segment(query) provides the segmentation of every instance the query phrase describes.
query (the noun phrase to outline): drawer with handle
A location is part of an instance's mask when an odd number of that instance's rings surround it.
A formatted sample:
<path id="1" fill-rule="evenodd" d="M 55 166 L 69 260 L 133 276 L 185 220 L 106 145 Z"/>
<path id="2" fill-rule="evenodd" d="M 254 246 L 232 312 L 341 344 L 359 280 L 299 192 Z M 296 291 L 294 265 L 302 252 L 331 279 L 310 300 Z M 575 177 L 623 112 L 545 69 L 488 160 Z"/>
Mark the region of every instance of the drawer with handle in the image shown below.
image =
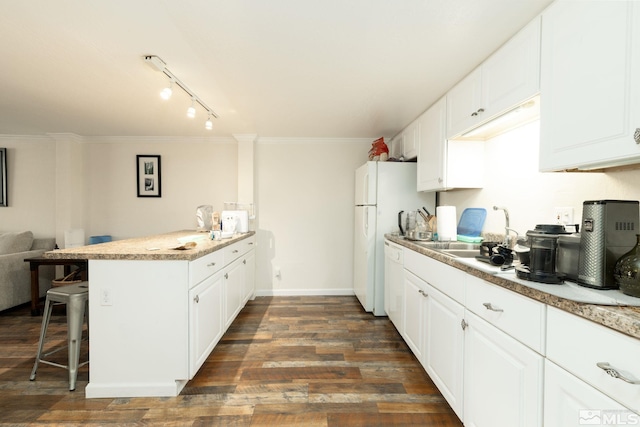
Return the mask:
<path id="1" fill-rule="evenodd" d="M 223 248 L 224 254 L 224 258 L 225 266 L 229 264 L 239 257 L 250 251 L 255 245 L 255 236 L 251 236 L 251 237 L 244 239 L 233 244 Z"/>
<path id="2" fill-rule="evenodd" d="M 487 282 L 479 278 L 468 275 L 466 287 L 466 308 L 542 355 L 545 353 L 545 336 L 546 306 L 542 303 Z"/>
<path id="3" fill-rule="evenodd" d="M 549 307 L 547 329 L 547 358 L 620 403 L 633 410 L 640 412 L 640 340 L 626 335 L 559 309 Z"/>
<path id="4" fill-rule="evenodd" d="M 189 263 L 189 288 L 191 288 L 224 267 L 224 252 L 219 250 L 206 255 L 195 260 Z"/>

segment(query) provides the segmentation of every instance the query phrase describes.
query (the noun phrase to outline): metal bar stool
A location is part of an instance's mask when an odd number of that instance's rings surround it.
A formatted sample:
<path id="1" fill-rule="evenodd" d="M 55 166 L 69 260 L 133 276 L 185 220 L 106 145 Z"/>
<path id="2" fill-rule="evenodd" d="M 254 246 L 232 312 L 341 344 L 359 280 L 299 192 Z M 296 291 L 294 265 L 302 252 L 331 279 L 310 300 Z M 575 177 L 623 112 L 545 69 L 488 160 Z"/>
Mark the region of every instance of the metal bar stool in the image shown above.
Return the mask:
<path id="1" fill-rule="evenodd" d="M 78 368 L 88 363 L 88 360 L 79 365 L 80 346 L 82 338 L 82 330 L 85 314 L 85 308 L 88 303 L 88 282 L 84 281 L 76 284 L 52 288 L 47 291 L 38 349 L 33 369 L 30 378 L 31 381 L 35 380 L 36 373 L 39 363 L 43 363 L 63 368 L 68 369 L 69 373 L 69 391 L 75 390 L 77 374 Z M 49 361 L 43 359 L 65 347 L 58 348 L 43 355 L 43 350 L 45 338 L 54 303 L 59 303 L 66 304 L 67 316 L 68 365 L 63 365 Z"/>

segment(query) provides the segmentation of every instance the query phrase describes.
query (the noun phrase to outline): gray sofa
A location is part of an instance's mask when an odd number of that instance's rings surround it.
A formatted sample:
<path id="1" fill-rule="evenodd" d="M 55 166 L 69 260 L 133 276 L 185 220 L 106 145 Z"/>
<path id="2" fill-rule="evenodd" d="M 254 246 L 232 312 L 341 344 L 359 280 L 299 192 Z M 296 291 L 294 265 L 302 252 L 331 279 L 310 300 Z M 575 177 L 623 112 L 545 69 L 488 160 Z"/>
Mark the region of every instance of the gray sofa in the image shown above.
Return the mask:
<path id="1" fill-rule="evenodd" d="M 55 249 L 55 238 L 34 238 L 31 231 L 16 233 L 0 233 L 0 311 L 31 301 L 31 280 L 29 264 L 25 259 L 41 256 L 44 252 Z M 51 282 L 54 277 L 54 268 L 50 266 L 41 266 L 39 272 L 40 284 L 40 296 L 44 296 L 51 286 Z"/>

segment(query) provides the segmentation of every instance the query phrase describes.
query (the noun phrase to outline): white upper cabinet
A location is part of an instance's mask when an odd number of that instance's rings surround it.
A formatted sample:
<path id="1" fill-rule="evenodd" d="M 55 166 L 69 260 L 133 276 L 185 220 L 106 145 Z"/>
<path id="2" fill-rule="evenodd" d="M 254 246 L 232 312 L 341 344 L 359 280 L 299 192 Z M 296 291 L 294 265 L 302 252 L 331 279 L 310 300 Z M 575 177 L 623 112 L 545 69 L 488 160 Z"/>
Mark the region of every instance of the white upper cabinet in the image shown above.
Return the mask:
<path id="1" fill-rule="evenodd" d="M 388 145 L 389 153 L 389 157 L 397 159 L 403 157 L 404 135 L 402 131 L 399 134 L 392 138 L 390 143 Z"/>
<path id="2" fill-rule="evenodd" d="M 421 133 L 420 124 L 418 121 L 414 121 L 403 132 L 404 136 L 403 141 L 403 156 L 405 160 L 414 159 L 417 157 L 417 148 Z"/>
<path id="3" fill-rule="evenodd" d="M 479 188 L 483 186 L 484 176 L 483 177 L 484 141 L 447 141 L 445 134 L 447 98 L 441 98 L 418 119 L 420 126 L 417 166 L 417 191 L 438 191 L 456 188 Z"/>
<path id="4" fill-rule="evenodd" d="M 436 191 L 444 188 L 446 154 L 445 150 L 446 142 L 445 130 L 446 122 L 446 99 L 442 98 L 426 111 L 419 119 L 421 122 L 421 138 L 418 148 L 417 171 L 417 191 Z"/>
<path id="5" fill-rule="evenodd" d="M 541 65 L 541 116 L 540 171 L 599 168 L 640 162 L 640 3 L 633 1 L 557 1 L 543 13 Z"/>
<path id="6" fill-rule="evenodd" d="M 446 96 L 447 100 L 447 137 L 453 138 L 474 127 L 481 122 L 482 119 L 486 117 L 485 110 L 481 96 L 482 92 L 481 86 L 482 80 L 482 68 L 478 67 L 449 91 Z"/>
<path id="7" fill-rule="evenodd" d="M 490 120 L 516 106 L 520 103 L 536 95 L 540 86 L 540 16 L 531 22 L 477 68 L 447 93 L 447 130 L 446 134 L 449 139 L 454 138 Z"/>

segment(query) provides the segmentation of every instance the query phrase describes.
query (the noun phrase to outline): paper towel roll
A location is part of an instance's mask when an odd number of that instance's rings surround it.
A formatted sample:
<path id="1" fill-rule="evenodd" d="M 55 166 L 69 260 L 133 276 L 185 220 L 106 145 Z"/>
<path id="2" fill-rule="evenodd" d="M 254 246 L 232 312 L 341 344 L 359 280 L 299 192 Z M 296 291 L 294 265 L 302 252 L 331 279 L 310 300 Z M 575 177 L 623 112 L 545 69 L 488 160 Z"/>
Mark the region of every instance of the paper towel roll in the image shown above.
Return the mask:
<path id="1" fill-rule="evenodd" d="M 457 240 L 456 208 L 455 206 L 438 206 L 436 209 L 438 240 L 443 241 Z"/>

